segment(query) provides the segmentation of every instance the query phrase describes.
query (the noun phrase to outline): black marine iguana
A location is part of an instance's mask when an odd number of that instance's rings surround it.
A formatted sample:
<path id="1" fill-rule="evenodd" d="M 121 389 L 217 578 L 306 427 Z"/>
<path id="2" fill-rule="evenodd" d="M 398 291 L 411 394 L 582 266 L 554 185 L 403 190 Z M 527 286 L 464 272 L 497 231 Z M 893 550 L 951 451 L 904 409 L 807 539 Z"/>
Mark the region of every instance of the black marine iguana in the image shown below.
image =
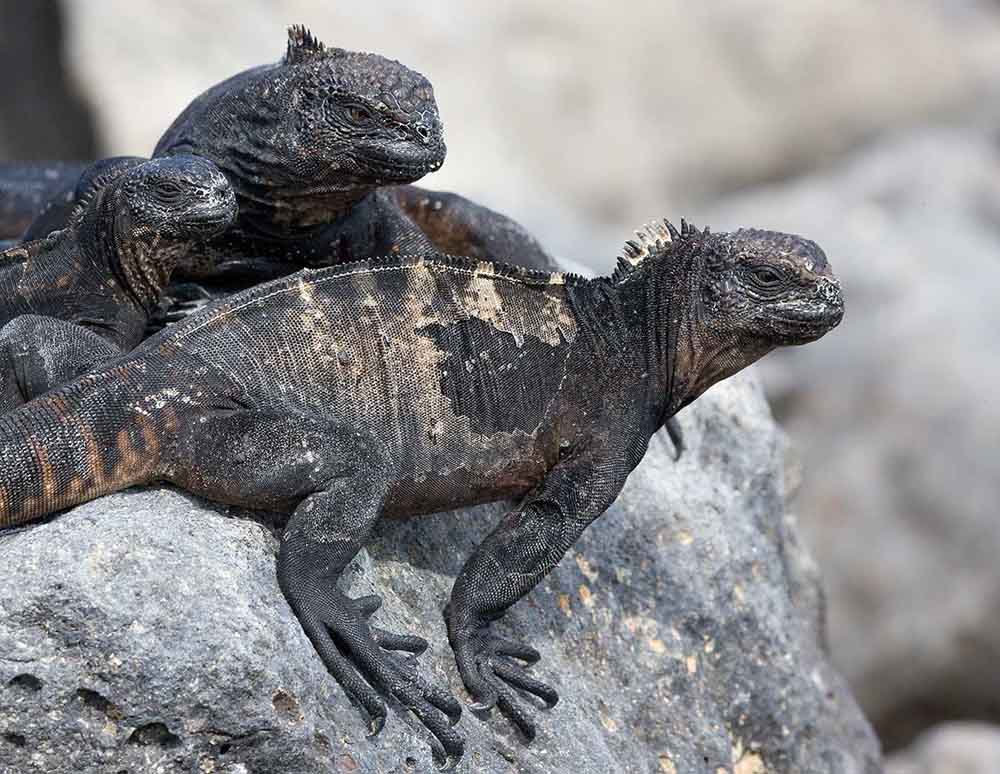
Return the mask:
<path id="1" fill-rule="evenodd" d="M 427 645 L 420 637 L 387 632 L 369 623 L 379 598 L 349 599 L 335 583 L 381 516 L 408 516 L 505 498 L 521 498 L 474 553 L 456 580 L 445 621 L 463 682 L 479 708 L 497 707 L 530 739 L 535 727 L 516 690 L 555 704 L 557 693 L 517 663 L 538 661 L 534 648 L 494 635 L 489 626 L 551 570 L 585 528 L 613 502 L 658 427 L 712 385 L 780 346 L 814 341 L 840 322 L 843 310 L 840 288 L 817 244 L 792 235 L 754 230 L 717 234 L 666 225 L 648 228 L 632 241 L 611 278 L 588 279 L 462 258 L 430 255 L 394 257 L 299 273 L 220 300 L 144 342 L 137 349 L 0 419 L 0 525 L 17 525 L 126 486 L 163 480 L 215 501 L 292 512 L 280 545 L 277 567 L 279 585 L 327 668 L 370 716 L 373 734 L 381 730 L 387 711 L 379 692 L 393 695 L 431 730 L 436 758 L 447 766 L 462 756 L 463 741 L 453 727 L 461 707 L 447 692 L 424 682 L 395 650 L 419 654 Z"/>
<path id="2" fill-rule="evenodd" d="M 388 255 L 435 250 L 485 259 L 513 259 L 536 268 L 553 269 L 555 264 L 535 240 L 512 220 L 458 196 L 396 186 L 417 180 L 442 165 L 446 150 L 432 85 L 422 76 L 399 63 L 376 55 L 326 47 L 301 26 L 292 26 L 284 58 L 280 62 L 246 70 L 208 89 L 185 109 L 160 138 L 153 157 L 182 153 L 204 156 L 222 168 L 237 192 L 241 214 L 235 227 L 211 243 L 198 260 L 179 265 L 177 274 L 198 279 L 225 276 L 229 289 L 280 276 L 300 268 Z M 59 172 L 50 164 L 33 172 L 40 164 L 0 167 L 0 195 L 6 192 L 7 208 L 13 199 L 29 207 L 42 180 Z M 66 165 L 66 191 L 59 192 L 24 236 L 35 239 L 62 225 L 77 182 L 72 165 Z M 14 210 L 8 220 L 23 221 L 23 211 Z"/>
<path id="3" fill-rule="evenodd" d="M 199 157 L 179 155 L 150 161 L 122 160 L 112 165 L 102 165 L 103 174 L 93 180 L 88 197 L 80 201 L 67 226 L 46 238 L 0 252 L 0 388 L 0 411 L 6 411 L 135 346 L 140 341 L 174 266 L 234 223 L 237 210 L 234 192 L 223 174 L 211 162 Z"/>

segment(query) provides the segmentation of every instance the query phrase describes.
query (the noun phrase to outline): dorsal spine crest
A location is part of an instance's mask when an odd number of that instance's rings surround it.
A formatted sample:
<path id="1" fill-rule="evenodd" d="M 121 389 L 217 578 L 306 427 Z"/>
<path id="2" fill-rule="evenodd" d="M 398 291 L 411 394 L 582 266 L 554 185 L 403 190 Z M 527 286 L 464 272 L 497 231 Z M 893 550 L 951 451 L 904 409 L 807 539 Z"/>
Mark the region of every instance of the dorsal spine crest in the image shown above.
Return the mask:
<path id="1" fill-rule="evenodd" d="M 323 58 L 338 56 L 344 53 L 343 49 L 337 48 L 329 48 L 317 38 L 303 25 L 293 25 L 288 28 L 288 37 L 286 53 L 282 64 L 292 65 Z"/>
<path id="2" fill-rule="evenodd" d="M 661 255 L 671 250 L 675 243 L 698 237 L 708 236 L 711 232 L 707 226 L 702 232 L 682 217 L 680 231 L 668 220 L 647 224 L 636 232 L 636 239 L 627 240 L 619 257 L 612 281 L 616 282 L 624 279 L 646 260 L 649 256 Z"/>

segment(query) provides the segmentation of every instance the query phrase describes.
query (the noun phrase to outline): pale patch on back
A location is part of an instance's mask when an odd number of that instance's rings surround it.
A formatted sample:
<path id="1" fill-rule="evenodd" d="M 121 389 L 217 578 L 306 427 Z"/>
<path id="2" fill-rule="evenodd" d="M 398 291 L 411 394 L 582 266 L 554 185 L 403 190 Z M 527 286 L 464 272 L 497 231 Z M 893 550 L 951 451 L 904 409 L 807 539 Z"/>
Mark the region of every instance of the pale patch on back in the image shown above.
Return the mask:
<path id="1" fill-rule="evenodd" d="M 226 319 L 224 326 L 207 319 L 179 332 L 174 341 L 188 351 L 205 355 L 245 393 L 240 398 L 263 408 L 276 407 L 321 416 L 373 437 L 392 454 L 402 473 L 418 481 L 429 475 L 446 476 L 461 468 L 485 475 L 533 452 L 538 427 L 477 434 L 472 418 L 458 414 L 441 386 L 447 370 L 481 354 L 493 342 L 468 341 L 469 353 L 444 352 L 425 331 L 434 325 L 446 328 L 475 318 L 514 340 L 519 349 L 529 337 L 564 354 L 577 335 L 577 323 L 568 302 L 564 282 L 527 281 L 503 274 L 488 262 L 457 266 L 431 260 L 415 260 L 394 265 L 376 266 L 317 278 L 309 273 L 215 312 Z"/>

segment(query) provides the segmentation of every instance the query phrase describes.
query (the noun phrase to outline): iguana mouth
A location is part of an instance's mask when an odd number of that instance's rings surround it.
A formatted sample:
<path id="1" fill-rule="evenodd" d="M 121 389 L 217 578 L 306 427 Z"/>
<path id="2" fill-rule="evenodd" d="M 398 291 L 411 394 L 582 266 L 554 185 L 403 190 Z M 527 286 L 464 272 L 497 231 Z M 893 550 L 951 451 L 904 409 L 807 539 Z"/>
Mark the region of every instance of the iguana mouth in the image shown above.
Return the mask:
<path id="1" fill-rule="evenodd" d="M 399 183 L 412 182 L 438 169 L 443 165 L 446 154 L 446 145 L 438 138 L 428 146 L 418 146 L 408 143 L 384 148 L 376 147 L 360 149 L 354 153 L 355 163 L 370 177 L 388 183 Z"/>
<path id="2" fill-rule="evenodd" d="M 816 340 L 837 326 L 843 318 L 843 304 L 820 309 L 785 308 L 776 312 L 775 316 L 779 328 L 784 329 L 785 335 L 792 337 L 797 343 L 805 343 Z"/>
<path id="3" fill-rule="evenodd" d="M 381 159 L 366 159 L 361 162 L 373 176 L 387 182 L 411 182 L 441 168 L 444 159 L 436 158 L 424 162 L 414 163 L 392 162 Z"/>

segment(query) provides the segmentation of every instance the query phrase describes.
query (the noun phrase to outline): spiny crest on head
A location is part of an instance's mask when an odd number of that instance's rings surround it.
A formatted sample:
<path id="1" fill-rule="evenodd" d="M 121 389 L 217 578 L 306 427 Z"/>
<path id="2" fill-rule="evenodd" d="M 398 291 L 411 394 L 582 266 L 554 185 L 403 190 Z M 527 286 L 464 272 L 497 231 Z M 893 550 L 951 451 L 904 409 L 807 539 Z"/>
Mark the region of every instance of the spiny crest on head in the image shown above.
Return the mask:
<path id="1" fill-rule="evenodd" d="M 614 280 L 622 279 L 651 255 L 661 254 L 669 250 L 673 243 L 699 236 L 706 236 L 711 233 L 707 226 L 702 232 L 682 218 L 680 231 L 666 218 L 660 223 L 647 224 L 635 232 L 637 239 L 626 241 L 613 276 Z"/>
<path id="2" fill-rule="evenodd" d="M 293 25 L 288 28 L 288 39 L 286 52 L 283 63 L 287 65 L 292 65 L 314 60 L 338 56 L 344 53 L 344 49 L 336 48 L 328 48 L 319 40 L 303 25 Z"/>
<path id="3" fill-rule="evenodd" d="M 79 195 L 75 204 L 67 219 L 67 227 L 76 227 L 82 222 L 98 192 L 107 187 L 128 171 L 130 167 L 115 167 L 98 174 L 93 178 L 85 191 Z"/>

